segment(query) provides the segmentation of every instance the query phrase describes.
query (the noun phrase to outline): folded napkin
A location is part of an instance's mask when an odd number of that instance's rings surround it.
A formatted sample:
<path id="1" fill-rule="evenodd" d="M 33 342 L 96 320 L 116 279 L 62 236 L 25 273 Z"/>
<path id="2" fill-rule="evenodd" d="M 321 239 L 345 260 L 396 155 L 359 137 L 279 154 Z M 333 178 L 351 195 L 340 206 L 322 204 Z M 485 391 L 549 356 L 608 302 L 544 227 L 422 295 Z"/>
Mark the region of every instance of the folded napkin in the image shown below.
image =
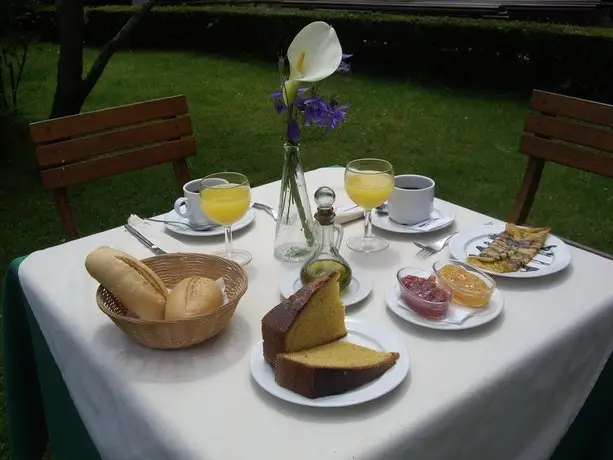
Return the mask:
<path id="1" fill-rule="evenodd" d="M 364 214 L 363 208 L 353 205 L 344 205 L 346 206 L 341 206 L 334 210 L 336 214 L 335 223 L 340 224 L 348 223 L 361 218 Z"/>
<path id="2" fill-rule="evenodd" d="M 464 321 L 468 318 L 480 313 L 480 311 L 473 309 L 462 307 L 458 305 L 452 304 L 449 308 L 446 316 L 443 321 L 454 323 L 460 323 Z"/>
<path id="3" fill-rule="evenodd" d="M 439 321 L 435 320 L 429 320 L 435 322 L 439 322 L 449 324 L 456 324 L 458 325 L 463 323 L 470 317 L 476 316 L 482 312 L 472 309 L 459 306 L 455 304 L 451 304 L 448 309 L 445 318 Z M 398 305 L 403 308 L 417 315 L 411 308 L 407 306 L 403 300 L 398 300 Z"/>
<path id="4" fill-rule="evenodd" d="M 133 214 L 127 219 L 127 223 L 133 227 L 150 241 L 161 249 L 169 253 L 178 252 L 190 252 L 186 245 L 164 232 L 162 224 L 157 225 L 154 223 L 144 220 L 137 215 Z M 127 230 L 123 229 L 125 233 L 125 237 L 132 240 L 146 250 L 148 250 L 144 244 L 137 240 L 135 236 L 131 235 Z"/>
<path id="5" fill-rule="evenodd" d="M 316 190 L 321 186 L 327 186 L 332 188 L 336 195 L 336 199 L 334 205 L 336 217 L 335 218 L 335 223 L 339 224 L 343 224 L 357 220 L 363 217 L 364 213 L 363 209 L 355 205 L 347 193 L 342 182 L 338 183 L 337 180 L 337 173 L 333 168 L 329 179 L 325 180 L 314 187 L 310 190 Z M 314 212 L 317 210 L 317 206 L 313 196 L 311 196 L 310 201 L 311 208 Z"/>

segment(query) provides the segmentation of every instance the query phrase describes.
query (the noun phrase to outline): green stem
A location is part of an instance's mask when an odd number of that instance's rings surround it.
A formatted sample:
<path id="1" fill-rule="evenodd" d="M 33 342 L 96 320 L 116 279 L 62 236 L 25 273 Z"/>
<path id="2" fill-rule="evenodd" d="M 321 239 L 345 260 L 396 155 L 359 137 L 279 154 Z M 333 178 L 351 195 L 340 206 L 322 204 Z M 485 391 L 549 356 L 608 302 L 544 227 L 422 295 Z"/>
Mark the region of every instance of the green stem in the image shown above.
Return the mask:
<path id="1" fill-rule="evenodd" d="M 295 203 L 296 203 L 300 219 L 305 233 L 305 237 L 310 247 L 314 243 L 314 239 L 311 227 L 309 223 L 308 217 L 305 212 L 297 182 L 297 178 L 298 156 L 295 151 L 290 153 L 290 164 L 291 172 L 288 176 L 289 185 L 290 189 L 290 193 Z"/>
<path id="2" fill-rule="evenodd" d="M 282 187 L 289 187 L 290 193 L 290 197 L 296 204 L 302 225 L 308 245 L 311 246 L 314 242 L 314 238 L 311 226 L 309 224 L 309 220 L 310 216 L 307 216 L 305 212 L 297 182 L 297 170 L 299 161 L 298 154 L 298 145 L 293 144 L 290 139 L 287 139 L 287 144 L 292 147 L 288 160 L 288 166 L 287 183 L 283 183 Z M 288 108 L 287 113 L 287 119 L 286 123 L 289 124 L 297 115 L 297 110 L 295 104 L 291 103 Z M 282 206 L 286 206 L 284 202 Z"/>

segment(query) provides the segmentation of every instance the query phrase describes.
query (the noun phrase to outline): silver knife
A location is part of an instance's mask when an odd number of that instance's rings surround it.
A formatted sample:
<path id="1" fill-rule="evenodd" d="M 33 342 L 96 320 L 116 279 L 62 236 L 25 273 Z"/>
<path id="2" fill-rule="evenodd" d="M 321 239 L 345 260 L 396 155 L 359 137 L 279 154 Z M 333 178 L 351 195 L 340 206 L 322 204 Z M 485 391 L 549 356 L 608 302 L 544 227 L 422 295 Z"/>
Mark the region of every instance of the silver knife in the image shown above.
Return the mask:
<path id="1" fill-rule="evenodd" d="M 163 250 L 149 240 L 131 225 L 126 223 L 124 224 L 124 228 L 142 243 L 150 249 L 154 254 L 159 255 L 167 254 L 167 252 Z"/>

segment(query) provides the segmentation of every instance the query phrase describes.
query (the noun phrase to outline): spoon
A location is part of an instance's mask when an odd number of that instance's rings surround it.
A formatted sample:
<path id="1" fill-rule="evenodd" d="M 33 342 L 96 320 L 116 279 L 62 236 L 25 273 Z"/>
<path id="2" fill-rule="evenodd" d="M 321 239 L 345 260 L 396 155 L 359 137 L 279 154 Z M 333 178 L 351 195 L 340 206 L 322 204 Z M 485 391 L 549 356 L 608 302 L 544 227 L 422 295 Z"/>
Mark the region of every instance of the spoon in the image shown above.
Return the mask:
<path id="1" fill-rule="evenodd" d="M 188 227 L 195 231 L 206 231 L 211 230 L 215 228 L 220 226 L 216 224 L 209 224 L 201 226 L 194 225 L 186 221 L 182 222 L 178 221 L 173 221 L 151 218 L 146 219 L 155 222 L 159 222 L 175 226 L 184 227 Z"/>
<path id="2" fill-rule="evenodd" d="M 433 217 L 435 218 L 429 218 L 422 222 L 414 224 L 400 224 L 408 227 L 417 228 L 421 228 L 440 220 L 443 218 Z M 388 203 L 383 203 L 375 208 L 375 212 L 382 214 L 388 214 Z"/>
<path id="3" fill-rule="evenodd" d="M 388 205 L 387 203 L 383 203 L 375 208 L 375 211 L 382 214 L 388 214 Z"/>

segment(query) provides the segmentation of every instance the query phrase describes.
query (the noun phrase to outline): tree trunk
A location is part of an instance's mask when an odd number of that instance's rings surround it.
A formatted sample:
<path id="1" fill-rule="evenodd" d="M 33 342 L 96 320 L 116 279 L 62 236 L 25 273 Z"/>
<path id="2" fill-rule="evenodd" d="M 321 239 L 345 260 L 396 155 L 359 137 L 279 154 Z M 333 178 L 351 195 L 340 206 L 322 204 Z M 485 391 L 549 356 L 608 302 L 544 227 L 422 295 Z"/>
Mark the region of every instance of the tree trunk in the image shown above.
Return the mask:
<path id="1" fill-rule="evenodd" d="M 58 62 L 56 88 L 50 118 L 64 116 L 79 113 L 85 99 L 82 89 L 83 85 L 82 77 L 83 73 L 83 49 L 84 27 L 84 12 L 82 0 L 56 0 L 56 19 L 59 31 L 60 51 Z"/>
<path id="2" fill-rule="evenodd" d="M 2 66 L 0 66 L 0 116 L 6 112 L 8 111 L 8 102 L 7 97 L 5 91 L 5 86 L 4 75 Z"/>
<path id="3" fill-rule="evenodd" d="M 50 118 L 65 116 L 79 113 L 86 99 L 98 81 L 113 54 L 141 19 L 145 15 L 152 9 L 157 0 L 147 0 L 119 31 L 102 49 L 85 78 L 83 78 L 83 50 L 84 28 L 84 12 L 82 0 L 56 0 L 56 15 L 60 40 L 60 55 L 58 61 L 57 83 Z"/>
<path id="4" fill-rule="evenodd" d="M 147 0 L 131 18 L 126 23 L 114 37 L 103 47 L 96 60 L 90 69 L 84 81 L 84 90 L 86 97 L 90 93 L 102 74 L 111 57 L 121 44 L 125 40 L 136 25 L 153 7 L 158 0 Z"/>

